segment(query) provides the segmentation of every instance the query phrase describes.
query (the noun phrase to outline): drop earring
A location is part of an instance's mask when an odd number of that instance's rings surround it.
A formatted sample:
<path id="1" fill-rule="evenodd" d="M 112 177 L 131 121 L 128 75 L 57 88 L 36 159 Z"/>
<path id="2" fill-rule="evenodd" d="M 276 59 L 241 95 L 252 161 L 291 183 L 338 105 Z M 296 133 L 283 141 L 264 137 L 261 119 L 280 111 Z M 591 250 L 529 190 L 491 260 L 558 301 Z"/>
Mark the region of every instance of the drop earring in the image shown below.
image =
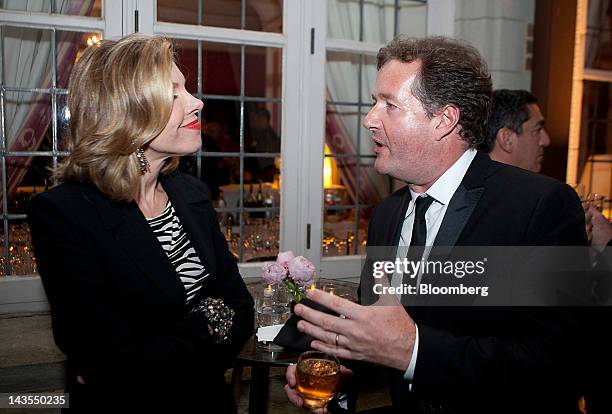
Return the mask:
<path id="1" fill-rule="evenodd" d="M 150 165 L 144 153 L 144 149 L 142 147 L 138 147 L 135 152 L 135 154 L 137 158 L 139 163 L 139 167 L 141 175 L 143 175 L 147 172 L 150 172 Z"/>

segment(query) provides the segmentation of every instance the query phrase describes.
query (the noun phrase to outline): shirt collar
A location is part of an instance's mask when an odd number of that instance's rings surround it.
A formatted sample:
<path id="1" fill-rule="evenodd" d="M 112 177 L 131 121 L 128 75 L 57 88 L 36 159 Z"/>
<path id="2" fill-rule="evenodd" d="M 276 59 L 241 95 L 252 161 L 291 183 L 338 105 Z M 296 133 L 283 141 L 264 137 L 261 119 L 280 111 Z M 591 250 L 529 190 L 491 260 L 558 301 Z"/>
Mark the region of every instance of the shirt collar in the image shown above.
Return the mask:
<path id="1" fill-rule="evenodd" d="M 425 193 L 433 198 L 438 202 L 444 205 L 448 205 L 451 199 L 464 177 L 470 165 L 477 153 L 476 149 L 467 149 L 462 155 L 449 169 L 445 171 L 443 175 L 438 178 L 434 183 Z M 413 201 L 422 194 L 419 194 L 410 189 L 411 196 Z"/>

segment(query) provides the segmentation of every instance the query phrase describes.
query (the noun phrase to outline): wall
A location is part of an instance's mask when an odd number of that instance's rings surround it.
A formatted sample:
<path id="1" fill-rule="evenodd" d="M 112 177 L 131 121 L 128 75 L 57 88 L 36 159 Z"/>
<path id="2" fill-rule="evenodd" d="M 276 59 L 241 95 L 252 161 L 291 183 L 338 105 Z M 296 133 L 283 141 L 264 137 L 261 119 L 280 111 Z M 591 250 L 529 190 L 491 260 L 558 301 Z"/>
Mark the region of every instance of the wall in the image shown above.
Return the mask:
<path id="1" fill-rule="evenodd" d="M 531 89 L 531 70 L 527 66 L 528 54 L 527 47 L 528 25 L 534 23 L 535 0 L 457 0 L 455 6 L 455 36 L 469 42 L 479 50 L 488 63 L 495 89 Z"/>

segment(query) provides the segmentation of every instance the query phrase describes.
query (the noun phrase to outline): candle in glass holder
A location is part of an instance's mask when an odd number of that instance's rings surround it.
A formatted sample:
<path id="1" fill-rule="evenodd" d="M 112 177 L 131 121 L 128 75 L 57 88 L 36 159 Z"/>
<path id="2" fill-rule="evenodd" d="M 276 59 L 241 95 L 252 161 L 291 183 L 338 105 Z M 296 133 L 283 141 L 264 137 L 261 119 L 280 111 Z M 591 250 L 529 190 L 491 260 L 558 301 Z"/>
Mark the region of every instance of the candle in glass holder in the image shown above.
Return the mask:
<path id="1" fill-rule="evenodd" d="M 335 295 L 336 293 L 336 286 L 332 283 L 328 283 L 324 285 L 323 290 L 328 293 L 332 295 Z"/>

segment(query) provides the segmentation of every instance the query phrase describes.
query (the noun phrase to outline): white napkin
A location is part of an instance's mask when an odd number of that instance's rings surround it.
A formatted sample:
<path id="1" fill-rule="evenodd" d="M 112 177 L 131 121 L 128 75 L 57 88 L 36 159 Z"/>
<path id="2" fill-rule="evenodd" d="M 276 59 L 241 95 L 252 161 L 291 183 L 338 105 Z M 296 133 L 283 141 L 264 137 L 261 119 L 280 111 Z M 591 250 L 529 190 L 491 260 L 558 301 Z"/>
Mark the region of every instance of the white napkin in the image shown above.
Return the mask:
<path id="1" fill-rule="evenodd" d="M 267 326 L 263 327 L 259 327 L 256 334 L 259 342 L 263 342 L 264 341 L 268 342 L 273 340 L 277 336 L 284 324 L 279 324 L 275 325 Z"/>

